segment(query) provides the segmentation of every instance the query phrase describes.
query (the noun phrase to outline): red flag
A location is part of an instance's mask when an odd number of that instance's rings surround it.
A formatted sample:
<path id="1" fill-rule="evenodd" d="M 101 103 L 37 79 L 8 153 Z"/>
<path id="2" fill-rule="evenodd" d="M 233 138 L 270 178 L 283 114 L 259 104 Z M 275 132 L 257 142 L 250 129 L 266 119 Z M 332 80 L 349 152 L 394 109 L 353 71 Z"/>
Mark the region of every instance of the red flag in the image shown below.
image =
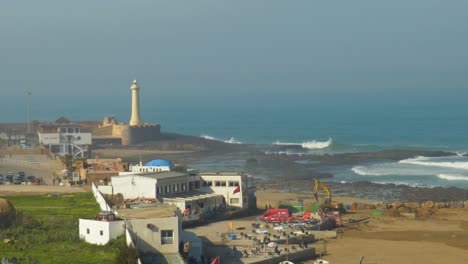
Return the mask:
<path id="1" fill-rule="evenodd" d="M 236 189 L 234 189 L 233 194 L 235 194 L 239 192 L 240 192 L 240 184 L 239 187 L 238 185 Z"/>
<path id="2" fill-rule="evenodd" d="M 219 264 L 219 256 L 218 256 L 210 263 L 213 264 Z"/>
<path id="3" fill-rule="evenodd" d="M 189 211 L 191 209 L 187 208 L 182 211 L 182 215 L 186 215 Z"/>

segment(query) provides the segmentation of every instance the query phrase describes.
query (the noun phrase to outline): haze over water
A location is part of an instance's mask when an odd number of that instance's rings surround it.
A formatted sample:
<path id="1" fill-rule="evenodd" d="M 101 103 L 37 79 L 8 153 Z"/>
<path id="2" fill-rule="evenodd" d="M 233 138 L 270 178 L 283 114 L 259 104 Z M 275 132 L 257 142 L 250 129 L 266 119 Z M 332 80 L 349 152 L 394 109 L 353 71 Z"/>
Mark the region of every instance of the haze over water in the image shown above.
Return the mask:
<path id="1" fill-rule="evenodd" d="M 51 120 L 64 116 L 77 120 L 101 119 L 106 115 L 115 115 L 120 122 L 128 122 L 130 105 L 129 87 L 133 79 L 138 79 L 142 86 L 142 116 L 145 121 L 161 123 L 163 131 L 209 136 L 224 140 L 268 144 L 279 141 L 283 143 L 332 142 L 328 147 L 304 151 L 315 153 L 370 151 L 393 148 L 436 149 L 459 151 L 468 151 L 468 48 L 468 2 L 427 0 L 379 2 L 373 1 L 335 1 L 331 2 L 303 1 L 286 2 L 282 1 L 199 1 L 192 3 L 179 3 L 175 1 L 80 1 L 72 3 L 55 1 L 5 1 L 0 9 L 0 122 L 24 122 L 26 118 L 26 89 L 32 92 L 32 119 Z M 365 174 L 382 174 L 381 170 L 365 166 Z M 451 175 L 468 177 L 468 173 L 451 171 Z M 346 175 L 357 176 L 350 168 L 345 168 Z M 445 182 L 453 181 L 454 177 L 445 177 Z"/>

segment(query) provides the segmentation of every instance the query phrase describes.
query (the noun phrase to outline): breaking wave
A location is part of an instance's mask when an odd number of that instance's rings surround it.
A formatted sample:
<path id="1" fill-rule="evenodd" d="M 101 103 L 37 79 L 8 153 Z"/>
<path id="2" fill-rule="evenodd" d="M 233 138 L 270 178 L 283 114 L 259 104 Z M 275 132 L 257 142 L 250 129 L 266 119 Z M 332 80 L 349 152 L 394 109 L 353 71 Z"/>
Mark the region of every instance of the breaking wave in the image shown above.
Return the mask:
<path id="1" fill-rule="evenodd" d="M 440 167 L 447 168 L 459 169 L 468 170 L 468 162 L 456 161 L 444 161 L 438 162 L 434 161 L 430 161 L 431 158 L 425 157 L 420 156 L 415 158 L 403 160 L 399 161 L 399 163 L 404 164 L 410 164 L 424 166 Z"/>
<path id="2" fill-rule="evenodd" d="M 468 181 L 468 177 L 467 177 L 460 175 L 441 174 L 438 174 L 437 177 L 441 179 L 452 181 L 462 180 L 467 181 Z"/>
<path id="3" fill-rule="evenodd" d="M 332 145 L 333 142 L 331 138 L 330 138 L 326 141 L 316 141 L 316 140 L 299 143 L 293 143 L 283 142 L 277 141 L 273 143 L 273 145 L 288 146 L 299 146 L 305 149 L 323 149 L 328 147 Z"/>
<path id="4" fill-rule="evenodd" d="M 219 141 L 230 144 L 242 144 L 242 142 L 236 140 L 234 139 L 236 138 L 232 137 L 228 140 L 219 139 L 208 135 L 201 135 L 200 137 L 210 140 Z"/>
<path id="5" fill-rule="evenodd" d="M 380 176 L 387 175 L 384 173 L 370 172 L 368 168 L 361 166 L 356 166 L 351 169 L 351 170 L 355 173 L 359 175 L 368 176 Z"/>

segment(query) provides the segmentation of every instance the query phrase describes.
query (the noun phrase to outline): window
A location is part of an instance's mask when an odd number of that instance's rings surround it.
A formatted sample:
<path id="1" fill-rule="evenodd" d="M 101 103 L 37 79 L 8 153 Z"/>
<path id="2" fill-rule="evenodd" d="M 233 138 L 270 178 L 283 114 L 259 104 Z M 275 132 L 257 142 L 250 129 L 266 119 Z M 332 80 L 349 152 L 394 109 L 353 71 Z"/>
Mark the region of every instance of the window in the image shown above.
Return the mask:
<path id="1" fill-rule="evenodd" d="M 203 181 L 202 185 L 203 187 L 207 187 L 208 186 L 208 182 L 207 181 Z"/>
<path id="2" fill-rule="evenodd" d="M 226 186 L 226 181 L 221 181 L 221 186 L 225 186 L 224 187 Z"/>
<path id="3" fill-rule="evenodd" d="M 100 235 L 103 236 L 103 230 L 100 230 Z"/>
<path id="4" fill-rule="evenodd" d="M 160 188 L 158 185 L 156 188 L 156 194 L 159 195 L 160 195 Z"/>
<path id="5" fill-rule="evenodd" d="M 197 181 L 195 183 L 195 189 L 200 189 L 200 183 L 201 182 Z"/>
<path id="6" fill-rule="evenodd" d="M 208 183 L 208 186 L 213 186 L 213 182 L 211 181 L 206 182 Z"/>
<path id="7" fill-rule="evenodd" d="M 231 187 L 235 187 L 239 186 L 239 182 L 237 181 L 229 181 L 229 186 Z"/>
<path id="8" fill-rule="evenodd" d="M 171 186 L 167 185 L 165 187 L 165 193 L 169 193 L 170 192 L 169 187 Z"/>
<path id="9" fill-rule="evenodd" d="M 217 187 L 221 186 L 221 182 L 219 181 L 215 181 L 215 186 Z"/>
<path id="10" fill-rule="evenodd" d="M 239 204 L 239 198 L 230 198 L 230 204 Z"/>
<path id="11" fill-rule="evenodd" d="M 90 230 L 91 229 L 87 228 L 87 234 L 90 234 Z"/>
<path id="12" fill-rule="evenodd" d="M 161 230 L 161 244 L 173 244 L 173 230 Z"/>

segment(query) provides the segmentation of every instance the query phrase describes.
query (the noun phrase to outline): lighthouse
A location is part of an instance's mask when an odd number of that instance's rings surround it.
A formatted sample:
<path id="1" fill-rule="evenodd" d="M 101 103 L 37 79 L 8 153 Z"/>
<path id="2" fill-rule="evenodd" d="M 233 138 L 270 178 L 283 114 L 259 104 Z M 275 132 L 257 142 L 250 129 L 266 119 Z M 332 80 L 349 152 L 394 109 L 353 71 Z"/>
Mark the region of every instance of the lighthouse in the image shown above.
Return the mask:
<path id="1" fill-rule="evenodd" d="M 133 83 L 130 88 L 131 89 L 132 97 L 132 109 L 131 118 L 129 124 L 131 126 L 139 126 L 143 125 L 143 123 L 140 116 L 139 105 L 139 92 L 140 88 L 136 80 L 134 80 Z"/>

